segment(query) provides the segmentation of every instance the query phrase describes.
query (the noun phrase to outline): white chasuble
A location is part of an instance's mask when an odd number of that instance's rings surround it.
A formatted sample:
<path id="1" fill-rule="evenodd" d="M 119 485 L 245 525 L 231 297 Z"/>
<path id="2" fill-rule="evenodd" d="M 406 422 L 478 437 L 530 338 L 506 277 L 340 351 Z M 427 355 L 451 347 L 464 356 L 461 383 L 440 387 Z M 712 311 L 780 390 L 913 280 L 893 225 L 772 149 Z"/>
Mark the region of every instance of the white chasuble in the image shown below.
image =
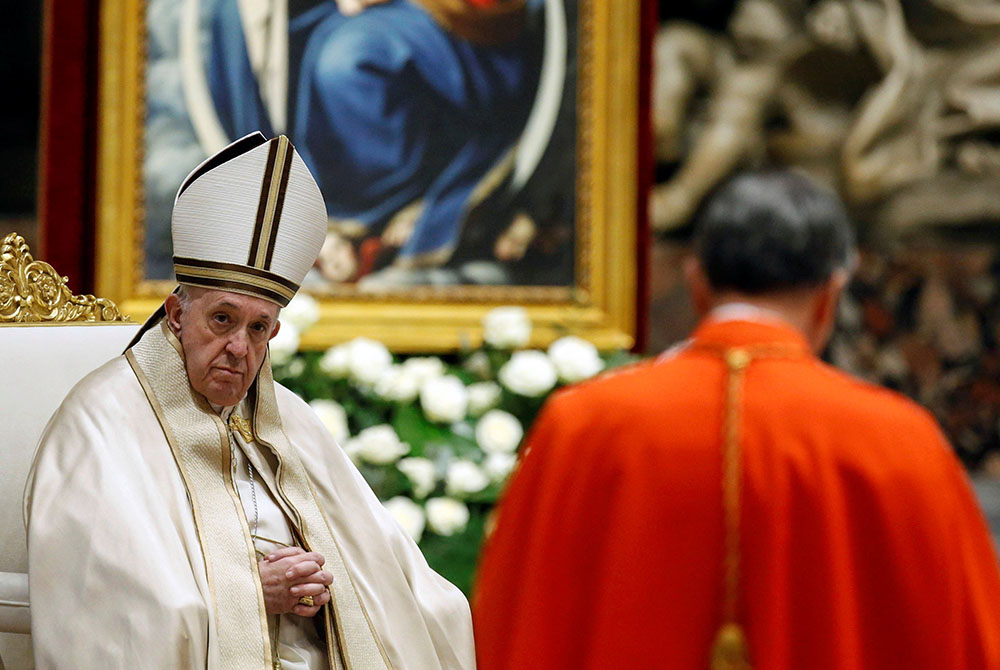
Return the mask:
<path id="1" fill-rule="evenodd" d="M 252 541 L 234 470 L 239 461 L 221 418 L 188 386 L 181 356 L 163 327 L 151 328 L 133 349 L 90 374 L 74 388 L 49 423 L 39 445 L 25 494 L 35 659 L 38 669 L 271 669 L 271 643 Z M 301 399 L 272 381 L 266 360 L 251 392 L 253 431 L 260 458 L 273 458 L 278 466 L 258 483 L 275 506 L 292 521 L 305 549 L 321 552 L 334 579 L 330 604 L 321 609 L 330 667 L 341 657 L 347 669 L 385 668 L 427 670 L 475 667 L 470 611 L 462 593 L 430 569 L 416 546 L 391 518 L 315 414 Z"/>

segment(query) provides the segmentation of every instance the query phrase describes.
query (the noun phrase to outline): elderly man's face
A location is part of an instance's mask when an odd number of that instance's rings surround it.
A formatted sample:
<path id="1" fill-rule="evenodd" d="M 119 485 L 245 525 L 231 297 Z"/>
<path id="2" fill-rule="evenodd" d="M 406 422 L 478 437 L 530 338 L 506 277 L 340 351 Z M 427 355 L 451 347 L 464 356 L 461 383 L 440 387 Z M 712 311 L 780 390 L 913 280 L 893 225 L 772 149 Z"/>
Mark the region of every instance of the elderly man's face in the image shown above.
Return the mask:
<path id="1" fill-rule="evenodd" d="M 207 398 L 210 403 L 220 406 L 232 406 L 243 398 L 256 375 L 265 356 L 268 341 L 278 332 L 278 305 L 262 299 L 235 293 L 213 290 L 189 288 L 190 303 L 185 306 L 175 293 L 168 297 L 166 304 L 168 324 L 180 340 L 183 348 L 188 376 L 192 387 Z"/>

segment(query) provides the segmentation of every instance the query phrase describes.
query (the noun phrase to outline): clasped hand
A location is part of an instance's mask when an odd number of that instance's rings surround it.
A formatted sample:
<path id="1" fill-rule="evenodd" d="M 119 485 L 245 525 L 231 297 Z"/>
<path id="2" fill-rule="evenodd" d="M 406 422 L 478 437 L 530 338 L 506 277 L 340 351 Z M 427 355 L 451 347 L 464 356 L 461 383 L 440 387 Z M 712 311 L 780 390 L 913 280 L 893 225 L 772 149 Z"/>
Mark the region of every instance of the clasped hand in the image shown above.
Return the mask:
<path id="1" fill-rule="evenodd" d="M 284 614 L 291 613 L 305 617 L 313 617 L 330 598 L 328 587 L 332 582 L 332 574 L 322 570 L 326 558 L 315 552 L 307 552 L 298 547 L 285 547 L 264 557 L 258 564 L 267 614 Z M 313 606 L 308 606 L 300 603 L 299 599 L 306 596 L 312 596 Z"/>

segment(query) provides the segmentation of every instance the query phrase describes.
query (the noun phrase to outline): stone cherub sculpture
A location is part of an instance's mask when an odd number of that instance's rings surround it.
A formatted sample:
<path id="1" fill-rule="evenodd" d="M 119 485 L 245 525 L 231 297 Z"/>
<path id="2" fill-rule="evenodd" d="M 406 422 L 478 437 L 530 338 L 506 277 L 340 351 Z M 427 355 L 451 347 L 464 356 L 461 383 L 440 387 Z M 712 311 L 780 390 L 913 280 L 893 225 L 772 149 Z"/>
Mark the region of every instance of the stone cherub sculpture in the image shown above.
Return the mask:
<path id="1" fill-rule="evenodd" d="M 995 192 L 1000 185 L 1000 149 L 990 135 L 1000 128 L 1000 6 L 985 0 L 822 0 L 817 3 L 773 0 L 742 0 L 736 7 L 725 37 L 688 24 L 668 23 L 657 37 L 653 112 L 659 160 L 680 164 L 670 179 L 652 190 L 651 219 L 655 230 L 666 231 L 686 224 L 706 192 L 740 165 L 772 163 L 798 166 L 842 193 L 847 201 L 874 222 L 897 226 L 915 223 L 949 223 L 1000 218 Z M 707 89 L 707 100 L 699 105 L 699 93 Z"/>

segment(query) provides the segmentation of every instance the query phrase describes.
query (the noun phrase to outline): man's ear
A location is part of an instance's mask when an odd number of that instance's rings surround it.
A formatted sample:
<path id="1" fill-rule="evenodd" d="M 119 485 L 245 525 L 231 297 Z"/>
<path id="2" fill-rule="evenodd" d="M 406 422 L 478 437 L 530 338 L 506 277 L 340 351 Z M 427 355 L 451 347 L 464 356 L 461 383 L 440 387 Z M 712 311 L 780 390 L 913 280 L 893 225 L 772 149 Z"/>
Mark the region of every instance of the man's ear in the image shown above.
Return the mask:
<path id="1" fill-rule="evenodd" d="M 845 271 L 837 270 L 830 277 L 820 288 L 816 293 L 812 316 L 813 322 L 813 346 L 815 351 L 820 351 L 824 348 L 832 333 L 836 320 L 837 310 L 842 292 L 848 282 L 848 275 Z"/>
<path id="2" fill-rule="evenodd" d="M 280 320 L 276 320 L 275 323 L 273 330 L 271 334 L 268 339 L 272 339 L 278 334 L 281 324 Z"/>
<path id="3" fill-rule="evenodd" d="M 689 255 L 684 260 L 683 266 L 684 280 L 694 308 L 698 317 L 703 317 L 711 311 L 712 305 L 712 290 L 707 277 L 698 259 L 694 255 Z"/>
<path id="4" fill-rule="evenodd" d="M 166 299 L 164 304 L 166 313 L 167 324 L 176 337 L 181 335 L 181 328 L 180 317 L 183 311 L 182 303 L 179 296 L 175 293 L 171 293 Z"/>

